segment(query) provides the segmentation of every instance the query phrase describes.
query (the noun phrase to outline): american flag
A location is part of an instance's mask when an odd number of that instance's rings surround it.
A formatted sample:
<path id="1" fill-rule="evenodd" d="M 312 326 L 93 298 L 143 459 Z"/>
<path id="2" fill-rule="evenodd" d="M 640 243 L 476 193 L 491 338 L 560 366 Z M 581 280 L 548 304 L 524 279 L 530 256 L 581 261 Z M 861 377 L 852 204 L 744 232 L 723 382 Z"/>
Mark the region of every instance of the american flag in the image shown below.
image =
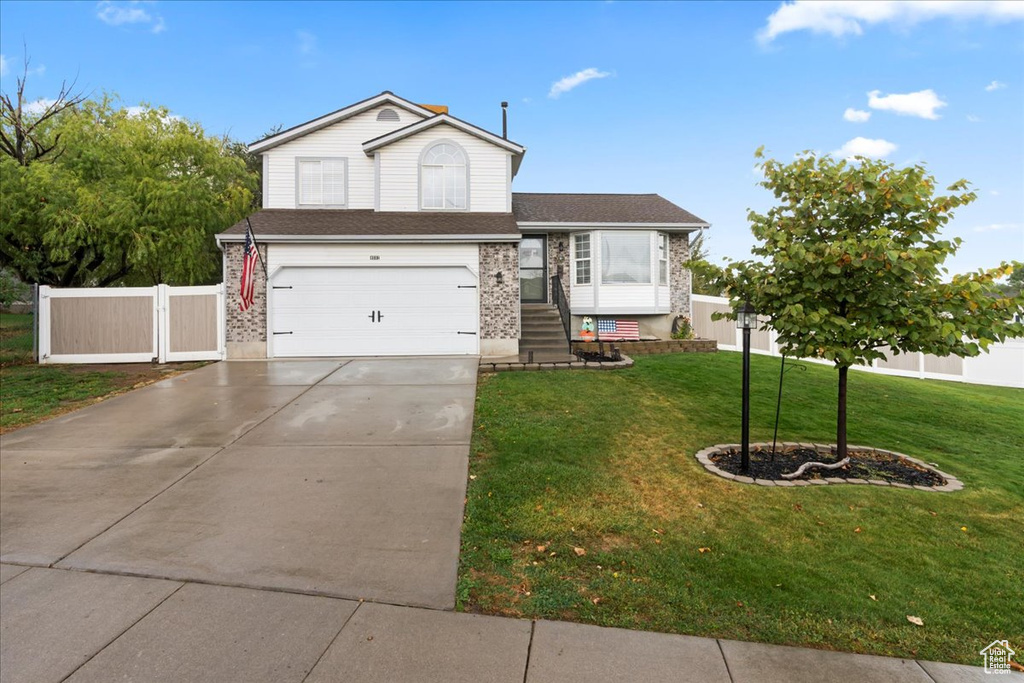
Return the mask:
<path id="1" fill-rule="evenodd" d="M 254 299 L 255 277 L 256 266 L 259 256 L 255 242 L 252 233 L 251 228 L 247 226 L 240 284 L 240 310 L 245 312 L 252 304 Z"/>
<path id="2" fill-rule="evenodd" d="M 597 326 L 598 340 L 603 341 L 634 340 L 639 340 L 639 329 L 637 321 L 610 320 L 598 320 Z"/>

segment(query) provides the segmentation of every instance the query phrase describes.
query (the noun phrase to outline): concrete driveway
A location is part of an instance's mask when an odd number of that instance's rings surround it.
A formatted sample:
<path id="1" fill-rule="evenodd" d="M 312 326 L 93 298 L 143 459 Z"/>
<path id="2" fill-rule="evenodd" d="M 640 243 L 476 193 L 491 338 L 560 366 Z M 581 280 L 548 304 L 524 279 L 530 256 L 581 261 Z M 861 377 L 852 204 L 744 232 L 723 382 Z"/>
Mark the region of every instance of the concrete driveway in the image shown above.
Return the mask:
<path id="1" fill-rule="evenodd" d="M 447 609 L 453 607 L 476 377 L 476 357 L 218 363 L 0 438 L 0 562 L 267 589 Z"/>

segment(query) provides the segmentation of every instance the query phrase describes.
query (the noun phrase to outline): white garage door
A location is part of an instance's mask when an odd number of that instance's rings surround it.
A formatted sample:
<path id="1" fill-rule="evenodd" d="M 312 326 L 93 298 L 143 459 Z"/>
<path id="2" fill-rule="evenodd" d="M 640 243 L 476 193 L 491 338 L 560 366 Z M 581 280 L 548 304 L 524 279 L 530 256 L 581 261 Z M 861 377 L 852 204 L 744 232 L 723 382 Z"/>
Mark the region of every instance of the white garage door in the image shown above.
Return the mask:
<path id="1" fill-rule="evenodd" d="M 465 267 L 286 267 L 273 276 L 271 310 L 272 354 L 276 357 L 399 355 L 476 354 L 478 349 L 477 277 Z"/>

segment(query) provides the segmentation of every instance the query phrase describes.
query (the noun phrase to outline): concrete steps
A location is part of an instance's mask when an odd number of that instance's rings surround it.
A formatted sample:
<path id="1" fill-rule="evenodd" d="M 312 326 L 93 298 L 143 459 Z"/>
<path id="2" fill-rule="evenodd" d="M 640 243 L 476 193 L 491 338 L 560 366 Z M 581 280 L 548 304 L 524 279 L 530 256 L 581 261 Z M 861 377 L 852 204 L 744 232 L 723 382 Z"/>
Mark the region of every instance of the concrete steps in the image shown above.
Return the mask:
<path id="1" fill-rule="evenodd" d="M 521 304 L 521 324 L 520 353 L 526 353 L 532 351 L 536 353 L 569 353 L 569 347 L 557 308 L 548 304 Z"/>

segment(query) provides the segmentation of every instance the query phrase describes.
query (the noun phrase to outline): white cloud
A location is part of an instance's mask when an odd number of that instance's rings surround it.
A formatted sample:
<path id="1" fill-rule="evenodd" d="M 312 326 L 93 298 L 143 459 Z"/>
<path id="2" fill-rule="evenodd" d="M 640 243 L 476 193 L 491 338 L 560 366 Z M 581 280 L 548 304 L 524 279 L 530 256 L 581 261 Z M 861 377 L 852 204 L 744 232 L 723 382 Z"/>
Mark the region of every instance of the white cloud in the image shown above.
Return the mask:
<path id="1" fill-rule="evenodd" d="M 155 3 L 138 0 L 119 1 L 115 0 L 101 0 L 97 4 L 96 9 L 97 17 L 103 22 L 113 26 L 132 25 L 138 25 L 149 28 L 152 33 L 157 34 L 162 32 L 167 28 L 163 17 L 148 10 Z"/>
<path id="2" fill-rule="evenodd" d="M 0 77 L 7 75 L 8 71 L 8 64 L 6 59 L 4 55 L 0 54 Z"/>
<path id="3" fill-rule="evenodd" d="M 597 68 L 588 68 L 569 76 L 567 76 L 552 84 L 548 97 L 553 98 L 557 98 L 562 94 L 568 92 L 582 84 L 591 80 L 604 78 L 611 75 L 611 73 L 598 70 Z"/>
<path id="4" fill-rule="evenodd" d="M 23 106 L 23 113 L 33 116 L 38 116 L 45 112 L 48 107 L 52 105 L 55 101 L 54 99 L 40 98 L 39 99 Z"/>
<path id="5" fill-rule="evenodd" d="M 1001 193 L 997 190 L 991 190 L 990 193 L 990 195 L 995 196 L 999 196 L 1000 194 Z"/>
<path id="6" fill-rule="evenodd" d="M 1017 223 L 996 223 L 992 224 L 976 226 L 972 230 L 979 233 L 988 232 L 1009 230 L 1013 231 L 1021 229 L 1024 225 Z"/>
<path id="7" fill-rule="evenodd" d="M 307 55 L 311 55 L 316 49 L 317 41 L 317 37 L 313 34 L 309 32 L 300 30 L 295 33 L 298 40 L 298 50 L 300 54 Z"/>
<path id="8" fill-rule="evenodd" d="M 851 108 L 847 108 L 843 115 L 845 121 L 859 123 L 868 121 L 871 116 L 871 112 Z"/>
<path id="9" fill-rule="evenodd" d="M 937 0 L 910 2 L 891 0 L 837 0 L 830 2 L 820 2 L 812 0 L 796 0 L 792 2 L 784 2 L 769 17 L 766 24 L 757 34 L 758 42 L 768 44 L 782 34 L 804 30 L 839 37 L 847 35 L 863 35 L 865 25 L 889 23 L 901 26 L 911 26 L 921 22 L 943 18 L 959 20 L 982 19 L 992 22 L 1007 22 L 1024 19 L 1024 3 L 1008 0 Z"/>
<path id="10" fill-rule="evenodd" d="M 928 89 L 911 93 L 882 95 L 880 91 L 876 90 L 868 93 L 868 106 L 874 109 L 892 111 L 899 115 L 914 116 L 932 120 L 940 118 L 935 110 L 947 106 L 946 102 L 940 99 L 933 90 Z"/>
<path id="11" fill-rule="evenodd" d="M 895 151 L 899 147 L 895 144 L 883 139 L 870 139 L 862 137 L 856 137 L 847 142 L 838 150 L 834 154 L 841 157 L 850 158 L 857 156 L 861 156 L 871 158 L 883 158 Z"/>
<path id="12" fill-rule="evenodd" d="M 994 80 L 983 89 L 988 92 L 992 92 L 997 90 L 1006 88 L 1008 86 L 1004 83 L 996 80 Z"/>
<path id="13" fill-rule="evenodd" d="M 977 116 L 972 114 L 968 114 L 966 117 L 967 121 L 972 123 L 976 123 L 983 122 L 981 118 Z"/>

